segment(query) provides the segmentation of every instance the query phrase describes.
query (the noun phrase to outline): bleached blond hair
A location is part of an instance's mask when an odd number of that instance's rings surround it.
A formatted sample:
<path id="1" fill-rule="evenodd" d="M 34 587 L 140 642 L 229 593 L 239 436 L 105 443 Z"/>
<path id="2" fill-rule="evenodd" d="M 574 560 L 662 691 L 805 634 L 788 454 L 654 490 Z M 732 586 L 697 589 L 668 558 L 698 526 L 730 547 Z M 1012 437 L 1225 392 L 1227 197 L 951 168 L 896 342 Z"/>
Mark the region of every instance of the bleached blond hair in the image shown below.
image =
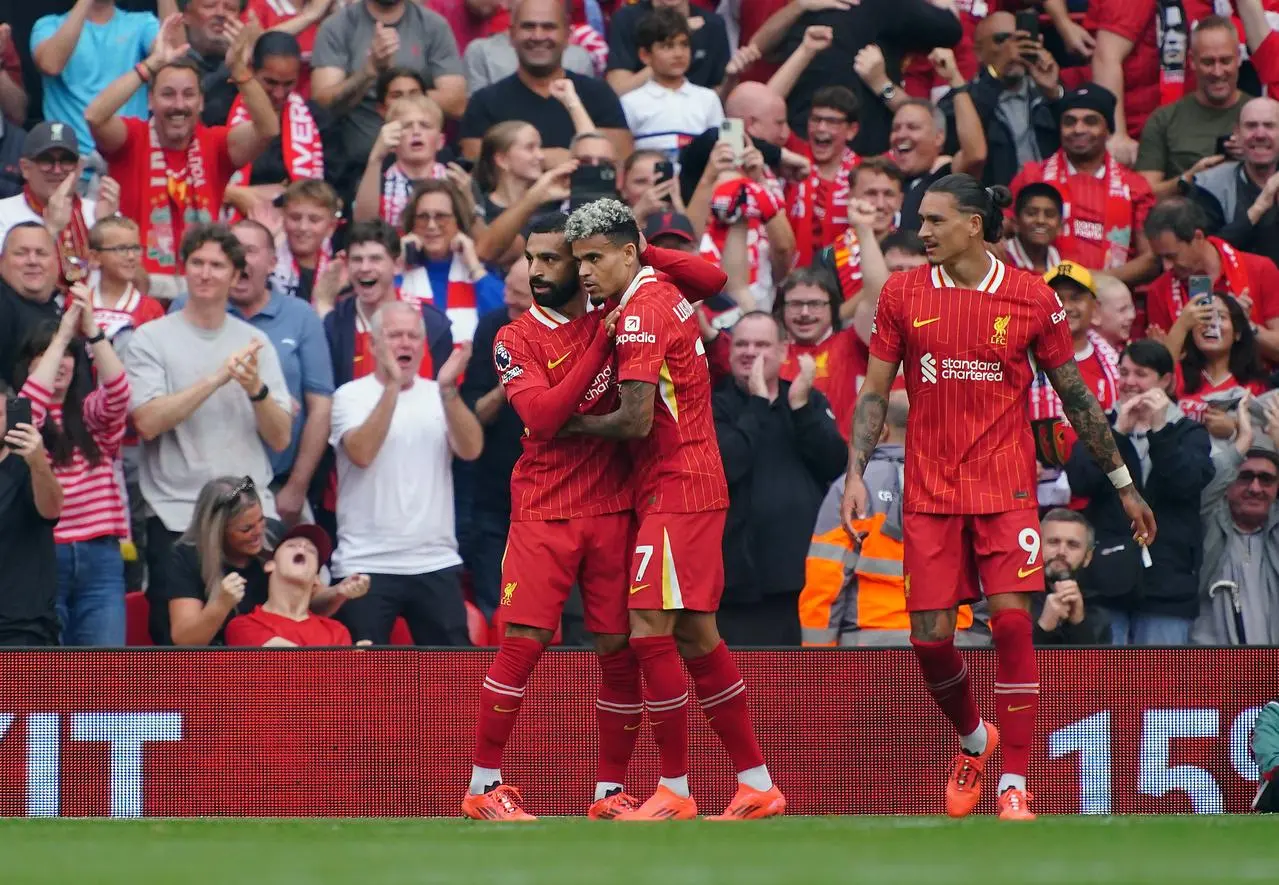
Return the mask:
<path id="1" fill-rule="evenodd" d="M 638 241 L 638 225 L 630 208 L 619 200 L 611 198 L 602 198 L 582 206 L 572 212 L 565 226 L 565 239 L 570 243 L 601 235 L 611 236 L 617 234 L 621 234 L 631 240 Z"/>

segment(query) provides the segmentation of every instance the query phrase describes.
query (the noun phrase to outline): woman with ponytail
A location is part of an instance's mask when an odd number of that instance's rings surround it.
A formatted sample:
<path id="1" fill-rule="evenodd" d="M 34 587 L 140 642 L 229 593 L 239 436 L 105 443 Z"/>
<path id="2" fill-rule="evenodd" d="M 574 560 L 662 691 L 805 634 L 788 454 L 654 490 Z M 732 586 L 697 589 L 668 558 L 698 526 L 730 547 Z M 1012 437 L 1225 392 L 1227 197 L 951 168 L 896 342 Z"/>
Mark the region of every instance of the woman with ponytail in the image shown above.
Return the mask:
<path id="1" fill-rule="evenodd" d="M 1032 820 L 1026 781 L 1039 693 L 1037 665 L 1033 645 L 1032 599 L 1045 588 L 1045 567 L 1036 502 L 1036 449 L 1027 416 L 1034 361 L 1049 378 L 1084 449 L 1114 485 L 1139 545 L 1154 541 L 1155 522 L 1117 450 L 1106 416 L 1078 372 L 1065 312 L 1053 291 L 1036 275 L 1007 266 L 988 251 L 1001 233 L 1003 208 L 1012 202 L 1004 187 L 985 188 L 969 174 L 951 174 L 930 185 L 922 200 L 920 233 L 930 265 L 890 276 L 879 297 L 867 370 L 855 411 L 841 519 L 852 536 L 854 519 L 868 518 L 868 492 L 862 474 L 882 434 L 890 391 L 900 368 L 904 373 L 911 406 L 908 418 L 902 532 L 912 644 L 927 688 L 960 739 L 943 799 L 949 816 L 964 817 L 978 805 L 989 759 L 1002 742 L 1004 771 L 998 780 L 998 806 L 1001 819 Z M 984 592 L 991 610 L 990 626 L 998 658 L 994 687 L 999 728 L 983 722 L 975 702 L 967 668 L 954 643 L 958 606 L 979 600 Z"/>

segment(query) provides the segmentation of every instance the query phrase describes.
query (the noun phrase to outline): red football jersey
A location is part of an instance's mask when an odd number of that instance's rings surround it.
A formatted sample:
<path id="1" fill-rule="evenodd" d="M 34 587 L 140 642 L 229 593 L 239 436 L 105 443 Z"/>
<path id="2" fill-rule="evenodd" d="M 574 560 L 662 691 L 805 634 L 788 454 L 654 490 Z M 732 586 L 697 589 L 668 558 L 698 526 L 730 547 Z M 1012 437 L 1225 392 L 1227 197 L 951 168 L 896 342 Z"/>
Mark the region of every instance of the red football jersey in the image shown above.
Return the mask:
<path id="1" fill-rule="evenodd" d="M 710 374 L 694 309 L 676 286 L 658 280 L 650 268 L 644 268 L 623 295 L 616 339 L 619 382 L 640 381 L 657 385 L 652 431 L 634 450 L 637 512 L 700 512 L 728 508 L 727 486 L 712 416 Z"/>
<path id="2" fill-rule="evenodd" d="M 1064 310 L 1052 289 L 1037 275 L 1008 267 L 992 256 L 990 270 L 977 289 L 958 288 L 941 266 L 926 266 L 891 275 L 879 298 L 870 351 L 878 359 L 903 363 L 911 407 L 907 428 L 904 508 L 909 512 L 948 514 L 984 514 L 1036 507 L 1037 473 L 1034 442 L 1028 419 L 1028 392 L 1034 376 L 1030 355 L 1042 369 L 1055 369 L 1073 358 L 1074 350 Z"/>
<path id="3" fill-rule="evenodd" d="M 511 477 L 513 521 L 579 518 L 621 512 L 631 509 L 633 490 L 630 480 L 631 460 L 625 447 L 604 438 L 586 435 L 538 439 L 526 432 L 521 455 Z M 494 363 L 509 401 L 523 391 L 548 389 L 563 380 L 586 352 L 608 310 L 594 310 L 572 320 L 553 310 L 535 304 L 523 315 L 502 328 L 495 339 Z M 610 358 L 598 372 L 576 409 L 577 413 L 603 415 L 615 410 L 618 404 L 613 362 Z"/>
<path id="4" fill-rule="evenodd" d="M 260 604 L 251 613 L 233 618 L 226 628 L 226 642 L 228 646 L 251 647 L 260 647 L 273 637 L 281 637 L 301 647 L 352 646 L 352 638 L 347 628 L 336 620 L 318 615 L 311 615 L 301 621 L 264 611 Z"/>

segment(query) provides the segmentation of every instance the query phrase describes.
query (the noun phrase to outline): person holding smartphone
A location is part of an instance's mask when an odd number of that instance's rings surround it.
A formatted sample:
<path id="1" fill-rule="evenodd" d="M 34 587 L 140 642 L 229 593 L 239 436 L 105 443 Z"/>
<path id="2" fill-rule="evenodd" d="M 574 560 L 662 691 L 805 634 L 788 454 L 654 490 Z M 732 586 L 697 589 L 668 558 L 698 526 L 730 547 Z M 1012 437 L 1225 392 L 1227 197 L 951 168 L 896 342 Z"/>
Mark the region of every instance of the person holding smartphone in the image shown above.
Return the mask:
<path id="1" fill-rule="evenodd" d="M 6 577 L 0 584 L 0 646 L 56 646 L 59 626 L 56 613 L 57 567 L 53 530 L 62 513 L 63 493 L 49 463 L 39 431 L 33 426 L 31 401 L 6 395 L 3 422 L 0 427 L 0 569 Z"/>

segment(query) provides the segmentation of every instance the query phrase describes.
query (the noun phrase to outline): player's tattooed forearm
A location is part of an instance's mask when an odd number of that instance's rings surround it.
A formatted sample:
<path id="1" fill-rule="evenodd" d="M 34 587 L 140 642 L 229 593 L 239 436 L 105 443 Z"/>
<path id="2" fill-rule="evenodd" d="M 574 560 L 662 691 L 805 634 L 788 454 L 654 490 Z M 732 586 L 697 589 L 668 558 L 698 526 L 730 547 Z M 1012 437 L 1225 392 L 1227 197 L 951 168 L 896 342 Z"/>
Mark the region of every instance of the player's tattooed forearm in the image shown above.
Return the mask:
<path id="1" fill-rule="evenodd" d="M 1073 359 L 1061 366 L 1045 373 L 1062 402 L 1063 412 L 1094 460 L 1108 471 L 1124 465 L 1115 443 L 1110 425 L 1099 403 L 1082 377 Z"/>
<path id="2" fill-rule="evenodd" d="M 860 475 L 864 470 L 874 450 L 879 444 L 885 419 L 888 403 L 885 397 L 876 393 L 865 392 L 858 398 L 853 419 L 852 440 L 852 468 Z"/>
<path id="3" fill-rule="evenodd" d="M 575 415 L 565 426 L 561 434 L 585 434 L 620 440 L 646 437 L 652 425 L 656 386 L 650 383 L 638 381 L 624 381 L 619 384 L 620 408 L 605 415 Z"/>

